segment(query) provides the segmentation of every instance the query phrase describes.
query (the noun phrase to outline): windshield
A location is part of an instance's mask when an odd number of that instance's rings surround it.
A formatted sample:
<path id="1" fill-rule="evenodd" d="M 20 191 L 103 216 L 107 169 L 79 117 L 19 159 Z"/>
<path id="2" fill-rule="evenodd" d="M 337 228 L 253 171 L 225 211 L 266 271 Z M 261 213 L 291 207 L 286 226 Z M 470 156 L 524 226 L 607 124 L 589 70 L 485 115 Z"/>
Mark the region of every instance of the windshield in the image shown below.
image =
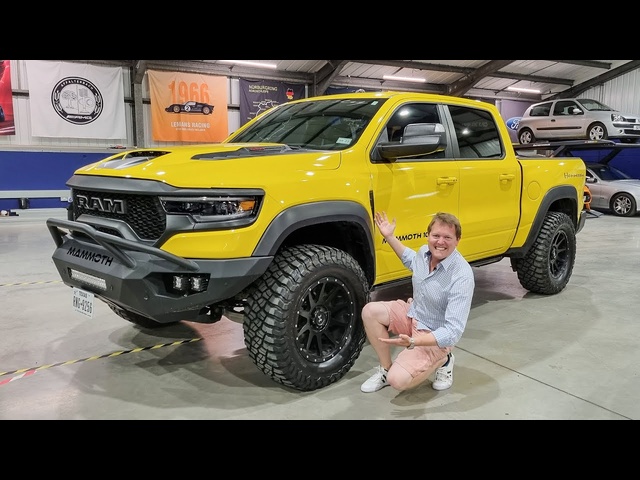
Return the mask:
<path id="1" fill-rule="evenodd" d="M 610 181 L 615 180 L 619 180 L 630 179 L 631 177 L 619 170 L 613 167 L 602 165 L 604 166 L 595 166 L 591 167 L 596 174 L 603 180 Z"/>
<path id="2" fill-rule="evenodd" d="M 615 111 L 612 108 L 602 103 L 592 99 L 578 99 L 578 102 L 582 104 L 586 110 L 593 111 Z"/>
<path id="3" fill-rule="evenodd" d="M 365 127 L 386 100 L 377 98 L 353 99 L 343 98 L 284 104 L 273 108 L 245 130 L 230 138 L 229 141 L 234 143 L 255 142 L 281 143 L 294 147 L 323 150 L 341 150 L 349 147 L 356 143 Z"/>

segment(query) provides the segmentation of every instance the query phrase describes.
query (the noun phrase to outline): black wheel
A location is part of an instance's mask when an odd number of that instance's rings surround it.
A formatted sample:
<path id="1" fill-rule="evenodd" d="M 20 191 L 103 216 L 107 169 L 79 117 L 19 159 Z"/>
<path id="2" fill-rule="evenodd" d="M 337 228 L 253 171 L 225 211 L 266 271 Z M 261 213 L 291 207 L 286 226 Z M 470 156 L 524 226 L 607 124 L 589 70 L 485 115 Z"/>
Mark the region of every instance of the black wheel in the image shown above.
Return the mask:
<path id="1" fill-rule="evenodd" d="M 202 109 L 202 113 L 206 115 L 210 114 L 211 112 L 211 108 L 207 106 L 204 106 Z"/>
<path id="2" fill-rule="evenodd" d="M 532 131 L 528 128 L 524 128 L 519 132 L 518 137 L 518 139 L 520 144 L 527 144 L 535 142 L 535 137 Z"/>
<path id="3" fill-rule="evenodd" d="M 512 259 L 512 265 L 522 286 L 531 292 L 548 295 L 557 293 L 564 289 L 570 279 L 575 261 L 576 249 L 576 242 L 575 229 L 570 219 L 566 214 L 558 212 L 547 212 L 541 229 L 532 247 L 523 259 Z"/>
<path id="4" fill-rule="evenodd" d="M 369 298 L 368 283 L 360 266 L 351 256 L 339 249 L 314 245 L 304 245 L 286 249 L 277 255 L 268 270 L 256 283 L 247 296 L 243 323 L 244 339 L 250 358 L 263 373 L 282 385 L 303 391 L 311 391 L 331 384 L 343 377 L 351 368 L 361 352 L 366 337 L 361 319 L 361 310 Z"/>
<path id="5" fill-rule="evenodd" d="M 601 123 L 597 122 L 590 125 L 587 130 L 587 139 L 592 140 L 606 140 L 608 137 L 606 127 Z"/>
<path id="6" fill-rule="evenodd" d="M 610 204 L 610 208 L 613 214 L 619 216 L 626 217 L 630 217 L 635 215 L 637 206 L 634 197 L 626 193 L 622 192 L 614 195 L 611 199 Z"/>
<path id="7" fill-rule="evenodd" d="M 124 309 L 114 304 L 108 303 L 108 305 L 111 309 L 115 313 L 122 318 L 134 324 L 139 327 L 146 329 L 156 329 L 160 328 L 177 323 L 179 322 L 161 323 L 157 322 L 149 318 L 130 311 Z"/>
<path id="8" fill-rule="evenodd" d="M 172 108 L 174 113 L 180 113 L 180 106 L 176 105 L 175 104 Z"/>

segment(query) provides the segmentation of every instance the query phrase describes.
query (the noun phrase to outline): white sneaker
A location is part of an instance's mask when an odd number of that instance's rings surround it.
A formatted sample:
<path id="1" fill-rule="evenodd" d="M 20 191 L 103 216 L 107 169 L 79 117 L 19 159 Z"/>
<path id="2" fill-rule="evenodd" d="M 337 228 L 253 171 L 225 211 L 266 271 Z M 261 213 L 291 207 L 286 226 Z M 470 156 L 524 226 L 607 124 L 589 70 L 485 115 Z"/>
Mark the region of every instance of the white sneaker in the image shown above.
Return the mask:
<path id="1" fill-rule="evenodd" d="M 367 380 L 361 385 L 361 391 L 365 393 L 371 393 L 379 390 L 389 385 L 386 378 L 387 370 L 380 366 L 378 366 L 375 373 Z"/>
<path id="2" fill-rule="evenodd" d="M 450 354 L 449 362 L 448 365 L 440 367 L 436 370 L 435 379 L 432 384 L 432 388 L 436 390 L 443 390 L 447 389 L 451 387 L 453 382 L 453 372 L 454 362 L 455 358 L 453 354 Z"/>

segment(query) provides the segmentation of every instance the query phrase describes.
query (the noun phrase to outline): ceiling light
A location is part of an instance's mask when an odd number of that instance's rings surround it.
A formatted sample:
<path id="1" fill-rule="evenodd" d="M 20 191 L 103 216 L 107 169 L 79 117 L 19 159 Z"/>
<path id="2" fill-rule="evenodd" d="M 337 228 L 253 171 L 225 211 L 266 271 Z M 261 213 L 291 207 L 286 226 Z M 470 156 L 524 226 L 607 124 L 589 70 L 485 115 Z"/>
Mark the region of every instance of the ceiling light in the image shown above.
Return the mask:
<path id="1" fill-rule="evenodd" d="M 276 69 L 278 65 L 271 63 L 257 62 L 253 61 L 235 60 L 219 60 L 219 62 L 224 63 L 229 63 L 233 64 L 251 66 Z"/>
<path id="2" fill-rule="evenodd" d="M 407 77 L 388 75 L 384 75 L 383 78 L 385 80 L 395 80 L 413 82 L 421 83 L 425 83 L 426 79 L 422 78 L 412 77 Z"/>
<path id="3" fill-rule="evenodd" d="M 506 88 L 508 89 L 506 90 L 524 92 L 531 93 L 535 93 L 540 94 L 541 92 L 540 90 L 536 89 L 523 88 L 517 87 L 513 87 L 511 86 Z"/>

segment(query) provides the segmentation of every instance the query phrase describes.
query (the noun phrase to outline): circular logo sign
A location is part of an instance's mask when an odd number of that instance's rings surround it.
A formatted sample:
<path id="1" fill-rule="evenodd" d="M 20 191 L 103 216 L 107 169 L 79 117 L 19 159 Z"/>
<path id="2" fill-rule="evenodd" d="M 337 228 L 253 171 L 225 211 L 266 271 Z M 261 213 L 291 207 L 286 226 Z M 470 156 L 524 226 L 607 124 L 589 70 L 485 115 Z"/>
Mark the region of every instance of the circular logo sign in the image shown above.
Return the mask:
<path id="1" fill-rule="evenodd" d="M 103 110 L 103 99 L 102 95 L 96 86 L 87 79 L 79 77 L 66 77 L 58 82 L 52 91 L 51 99 L 54 109 L 59 116 L 68 122 L 73 124 L 80 125 L 89 124 L 98 118 Z"/>
<path id="2" fill-rule="evenodd" d="M 507 127 L 512 130 L 517 130 L 519 125 L 519 122 L 522 117 L 511 117 L 513 118 L 509 118 L 506 122 Z"/>

